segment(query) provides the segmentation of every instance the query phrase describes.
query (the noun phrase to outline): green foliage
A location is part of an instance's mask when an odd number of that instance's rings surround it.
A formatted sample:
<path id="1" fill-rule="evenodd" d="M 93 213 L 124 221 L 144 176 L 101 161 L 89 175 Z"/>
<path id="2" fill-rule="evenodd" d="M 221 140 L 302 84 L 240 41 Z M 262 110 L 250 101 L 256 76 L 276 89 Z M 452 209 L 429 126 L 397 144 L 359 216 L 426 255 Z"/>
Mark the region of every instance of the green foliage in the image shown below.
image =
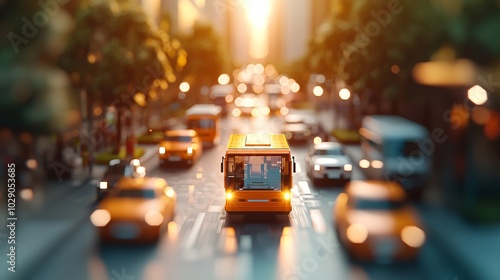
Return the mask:
<path id="1" fill-rule="evenodd" d="M 76 109 L 75 103 L 70 94 L 69 80 L 66 74 L 57 67 L 54 62 L 60 55 L 59 49 L 64 48 L 67 29 L 54 25 L 61 20 L 66 24 L 71 24 L 63 5 L 57 6 L 57 12 L 49 16 L 41 7 L 37 1 L 24 1 L 6 0 L 0 2 L 0 33 L 4 36 L 0 43 L 0 126 L 17 131 L 28 131 L 42 134 L 59 132 L 74 124 L 77 120 L 70 117 L 71 111 Z M 47 20 L 43 21 L 44 16 Z"/>
<path id="2" fill-rule="evenodd" d="M 190 76 L 195 83 L 209 85 L 216 83 L 218 76 L 227 71 L 230 63 L 230 56 L 228 51 L 225 47 L 223 39 L 214 29 L 211 25 L 197 22 L 193 27 L 191 34 L 185 35 L 180 39 L 188 54 L 188 61 L 183 72 L 185 76 Z"/>
<path id="3" fill-rule="evenodd" d="M 175 79 L 175 74 L 171 63 L 175 58 L 168 55 L 171 45 L 168 35 L 164 34 L 151 23 L 140 7 L 132 5 L 130 1 L 120 1 L 118 5 L 112 1 L 103 1 L 81 7 L 76 16 L 76 25 L 74 34 L 64 56 L 61 60 L 61 64 L 68 72 L 77 74 L 76 84 L 84 88 L 96 96 L 100 97 L 105 104 L 109 104 L 122 96 L 127 100 L 138 91 L 147 95 L 156 80 L 166 82 Z"/>
<path id="4" fill-rule="evenodd" d="M 97 164 L 101 164 L 108 165 L 110 160 L 117 159 L 125 159 L 127 156 L 125 147 L 121 147 L 118 153 L 113 153 L 108 151 L 100 152 L 95 155 L 95 163 Z M 139 147 L 135 147 L 134 152 L 133 158 L 139 158 L 145 154 L 145 150 L 143 148 Z"/>

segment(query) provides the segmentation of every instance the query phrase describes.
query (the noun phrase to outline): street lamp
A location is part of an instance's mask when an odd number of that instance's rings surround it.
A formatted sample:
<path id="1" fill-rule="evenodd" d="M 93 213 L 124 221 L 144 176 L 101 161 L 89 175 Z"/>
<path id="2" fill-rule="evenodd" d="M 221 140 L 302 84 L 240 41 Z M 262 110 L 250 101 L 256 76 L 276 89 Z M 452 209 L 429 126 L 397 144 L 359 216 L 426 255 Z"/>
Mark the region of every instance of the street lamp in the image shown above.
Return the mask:
<path id="1" fill-rule="evenodd" d="M 190 89 L 190 84 L 187 82 L 183 82 L 179 85 L 179 89 L 182 93 L 183 91 L 184 93 L 189 91 Z"/>
<path id="2" fill-rule="evenodd" d="M 346 88 L 341 88 L 343 89 L 340 89 L 339 93 L 339 97 L 343 100 L 347 100 L 349 99 L 351 95 L 350 91 Z"/>
<path id="3" fill-rule="evenodd" d="M 467 93 L 468 99 L 477 105 L 483 105 L 488 99 L 487 93 L 485 89 L 478 85 L 475 85 L 469 89 Z"/>
<path id="4" fill-rule="evenodd" d="M 318 85 L 314 87 L 313 90 L 313 94 L 318 97 L 322 96 L 324 92 L 323 88 L 320 86 Z"/>

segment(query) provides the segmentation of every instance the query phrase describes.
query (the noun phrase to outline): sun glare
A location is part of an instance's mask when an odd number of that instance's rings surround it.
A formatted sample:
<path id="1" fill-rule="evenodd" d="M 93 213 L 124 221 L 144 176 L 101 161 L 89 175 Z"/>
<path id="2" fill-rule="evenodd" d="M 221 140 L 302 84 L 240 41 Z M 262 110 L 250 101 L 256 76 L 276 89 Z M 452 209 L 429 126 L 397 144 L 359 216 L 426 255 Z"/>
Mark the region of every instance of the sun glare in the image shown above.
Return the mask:
<path id="1" fill-rule="evenodd" d="M 268 28 L 270 12 L 271 12 L 271 0 L 246 0 L 245 5 L 246 13 L 248 22 L 250 26 L 250 56 L 254 58 L 260 59 L 266 57 L 269 51 Z"/>

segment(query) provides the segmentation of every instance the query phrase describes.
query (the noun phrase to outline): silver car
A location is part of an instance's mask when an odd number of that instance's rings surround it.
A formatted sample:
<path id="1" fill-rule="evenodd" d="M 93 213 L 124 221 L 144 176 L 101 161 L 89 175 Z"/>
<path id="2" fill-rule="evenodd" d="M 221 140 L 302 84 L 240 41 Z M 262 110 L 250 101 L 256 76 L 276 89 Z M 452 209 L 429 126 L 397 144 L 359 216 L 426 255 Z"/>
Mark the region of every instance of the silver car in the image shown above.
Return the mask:
<path id="1" fill-rule="evenodd" d="M 350 160 L 343 150 L 341 144 L 334 142 L 322 142 L 322 143 L 312 145 L 306 157 L 306 169 L 308 175 L 314 184 L 316 184 L 321 180 L 328 180 L 337 181 L 343 185 L 351 179 L 352 165 Z"/>

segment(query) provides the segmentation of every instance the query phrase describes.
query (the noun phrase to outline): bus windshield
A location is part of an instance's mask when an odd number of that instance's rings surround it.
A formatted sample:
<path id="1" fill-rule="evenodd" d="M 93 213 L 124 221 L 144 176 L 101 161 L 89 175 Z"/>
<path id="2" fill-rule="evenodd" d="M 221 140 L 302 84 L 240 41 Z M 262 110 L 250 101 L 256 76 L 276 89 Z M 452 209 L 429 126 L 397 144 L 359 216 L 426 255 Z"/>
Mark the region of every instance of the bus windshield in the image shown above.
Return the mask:
<path id="1" fill-rule="evenodd" d="M 286 178 L 290 176 L 286 157 L 281 155 L 236 155 L 227 157 L 227 172 L 228 186 L 236 190 L 281 190 L 282 185 L 282 181 L 288 180 Z"/>
<path id="2" fill-rule="evenodd" d="M 213 119 L 188 119 L 187 124 L 188 127 L 194 129 L 211 129 L 215 128 L 215 120 Z"/>

